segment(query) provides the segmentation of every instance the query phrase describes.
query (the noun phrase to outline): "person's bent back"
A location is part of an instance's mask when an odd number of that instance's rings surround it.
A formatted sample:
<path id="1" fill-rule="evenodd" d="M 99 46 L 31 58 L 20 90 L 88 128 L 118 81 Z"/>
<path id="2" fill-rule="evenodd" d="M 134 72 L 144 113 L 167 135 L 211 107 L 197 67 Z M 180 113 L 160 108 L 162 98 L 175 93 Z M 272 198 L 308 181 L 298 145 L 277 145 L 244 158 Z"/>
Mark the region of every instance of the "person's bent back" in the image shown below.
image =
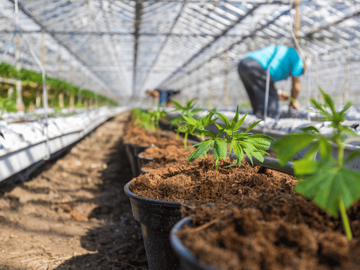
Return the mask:
<path id="1" fill-rule="evenodd" d="M 298 53 L 295 49 L 280 45 L 275 46 L 270 46 L 260 50 L 252 52 L 246 55 L 244 59 L 240 61 L 238 68 L 239 75 L 245 87 L 255 114 L 262 119 L 264 115 L 266 82 L 267 69 L 269 68 L 270 74 L 270 81 L 268 107 L 267 115 L 276 118 L 279 114 L 279 96 L 282 100 L 284 98 L 288 95 L 284 94 L 278 95 L 274 83 L 278 81 L 284 80 L 291 76 L 293 80 L 291 94 L 292 98 L 296 99 L 299 93 L 301 86 L 299 78 L 304 72 L 305 68 L 304 62 L 300 57 Z M 292 100 L 288 106 L 298 109 L 299 105 L 297 101 Z"/>

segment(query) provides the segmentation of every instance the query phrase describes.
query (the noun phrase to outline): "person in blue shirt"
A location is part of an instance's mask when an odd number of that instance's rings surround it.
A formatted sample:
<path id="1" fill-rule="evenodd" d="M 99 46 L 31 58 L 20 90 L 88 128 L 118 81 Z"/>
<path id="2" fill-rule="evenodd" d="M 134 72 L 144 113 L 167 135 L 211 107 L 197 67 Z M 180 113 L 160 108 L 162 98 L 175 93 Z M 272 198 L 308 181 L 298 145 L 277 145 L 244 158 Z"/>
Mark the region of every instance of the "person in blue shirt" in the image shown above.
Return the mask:
<path id="1" fill-rule="evenodd" d="M 146 94 L 150 96 L 155 100 L 157 100 L 158 104 L 158 105 L 163 106 L 161 105 L 166 105 L 167 107 L 171 106 L 172 103 L 171 100 L 172 97 L 178 95 L 180 92 L 180 90 L 168 90 L 160 89 L 156 89 L 152 91 L 146 91 Z"/>
<path id="2" fill-rule="evenodd" d="M 292 85 L 291 96 L 292 98 L 289 105 L 289 108 L 299 109 L 300 105 L 296 99 L 301 89 L 300 76 L 302 76 L 306 68 L 304 60 L 299 55 L 295 49 L 280 45 L 274 45 L 249 53 L 239 62 L 238 71 L 240 77 L 246 89 L 248 95 L 255 115 L 260 118 L 264 118 L 264 110 L 266 85 L 267 69 L 270 68 L 270 83 L 267 116 L 275 118 L 279 116 L 279 100 L 286 100 L 289 98 L 286 92 L 276 90 L 275 86 L 275 82 L 287 79 L 290 76 L 292 76 Z"/>

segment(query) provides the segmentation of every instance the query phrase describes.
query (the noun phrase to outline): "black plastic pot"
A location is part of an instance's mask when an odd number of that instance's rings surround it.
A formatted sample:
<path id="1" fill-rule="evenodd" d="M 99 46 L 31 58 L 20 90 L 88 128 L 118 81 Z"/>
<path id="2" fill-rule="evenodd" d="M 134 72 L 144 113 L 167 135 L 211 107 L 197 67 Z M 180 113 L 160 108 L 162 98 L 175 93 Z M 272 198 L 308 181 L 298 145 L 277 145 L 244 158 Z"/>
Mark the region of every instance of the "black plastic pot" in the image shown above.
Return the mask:
<path id="1" fill-rule="evenodd" d="M 132 174 L 133 178 L 136 177 L 137 177 L 138 173 L 137 166 L 137 162 L 135 158 L 134 157 L 134 152 L 133 145 L 129 143 L 126 143 L 125 146 L 125 150 L 129 161 L 131 166 Z"/>
<path id="2" fill-rule="evenodd" d="M 142 167 L 150 162 L 154 160 L 154 158 L 150 158 L 144 157 L 141 155 L 141 152 L 137 157 L 138 161 L 138 165 L 140 169 L 140 173 L 143 173 Z"/>
<path id="3" fill-rule="evenodd" d="M 134 155 L 134 159 L 136 163 L 137 176 L 141 174 L 141 167 L 139 163 L 138 156 L 141 152 L 143 152 L 148 148 L 152 146 L 143 146 L 135 145 L 133 147 L 135 148 L 133 149 Z"/>
<path id="4" fill-rule="evenodd" d="M 130 198 L 133 215 L 136 220 L 140 222 L 145 245 L 148 262 L 150 270 L 173 270 L 180 269 L 180 263 L 174 252 L 172 251 L 169 236 L 171 229 L 177 222 L 181 220 L 181 204 L 178 202 L 163 201 L 140 197 L 130 191 L 129 187 L 134 182 L 130 181 L 124 188 L 126 195 Z M 292 162 L 285 167 L 281 167 L 278 163 L 278 159 L 268 158 L 265 157 L 264 163 L 261 163 L 254 159 L 254 163 L 265 167 L 284 172 L 289 174 L 293 174 Z M 210 268 L 193 268 L 196 269 L 212 269 Z M 189 268 L 181 268 L 184 269 L 191 269 Z"/>
<path id="5" fill-rule="evenodd" d="M 174 270 L 179 269 L 179 260 L 173 251 L 170 244 L 169 237 L 171 229 L 181 218 L 181 204 L 178 202 L 163 201 L 140 197 L 131 192 L 128 187 L 134 182 L 130 181 L 124 188 L 126 195 L 130 198 L 133 215 L 136 220 L 140 222 L 145 246 L 148 263 L 150 270 Z"/>
<path id="6" fill-rule="evenodd" d="M 171 231 L 170 238 L 171 245 L 177 256 L 179 257 L 180 261 L 180 270 L 219 270 L 216 268 L 214 268 L 209 265 L 206 265 L 202 263 L 186 248 L 178 237 L 176 233 L 180 231 L 185 225 L 191 226 L 191 219 L 192 218 L 188 217 L 181 220 L 177 223 L 175 225 Z"/>

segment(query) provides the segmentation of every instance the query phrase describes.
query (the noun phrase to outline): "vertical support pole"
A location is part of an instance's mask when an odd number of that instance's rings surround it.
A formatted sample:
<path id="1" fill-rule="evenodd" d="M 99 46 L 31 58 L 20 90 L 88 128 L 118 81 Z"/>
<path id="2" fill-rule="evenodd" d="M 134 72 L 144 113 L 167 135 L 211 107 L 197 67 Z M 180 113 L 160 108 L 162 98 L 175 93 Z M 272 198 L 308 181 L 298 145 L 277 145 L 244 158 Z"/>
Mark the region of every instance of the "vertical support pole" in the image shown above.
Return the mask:
<path id="1" fill-rule="evenodd" d="M 74 93 L 71 92 L 69 93 L 70 97 L 69 107 L 72 109 L 76 108 L 75 107 L 75 97 Z M 73 68 L 71 62 L 70 64 L 70 72 L 69 70 L 70 74 L 69 75 L 70 79 L 70 83 L 73 84 Z"/>
<path id="2" fill-rule="evenodd" d="M 18 77 L 16 81 L 16 89 L 17 93 L 16 106 L 17 110 L 22 111 L 24 110 L 24 106 L 22 96 L 22 82 L 20 78 L 21 67 L 20 58 L 20 34 L 18 31 L 16 34 L 15 40 L 16 44 L 15 55 L 15 63 L 18 74 Z"/>
<path id="3" fill-rule="evenodd" d="M 350 48 L 348 48 L 347 53 L 346 63 L 345 74 L 345 89 L 343 99 L 343 106 L 349 99 L 349 74 L 350 56 Z"/>
<path id="4" fill-rule="evenodd" d="M 228 105 L 229 100 L 228 93 L 228 78 L 229 64 L 228 49 L 225 54 L 225 62 L 224 79 L 224 104 L 226 109 L 227 109 L 229 104 Z"/>
<path id="5" fill-rule="evenodd" d="M 207 65 L 209 66 L 208 69 L 209 74 L 207 75 L 209 76 L 208 79 L 209 84 L 208 87 L 208 101 L 209 101 L 211 105 L 212 103 L 213 98 L 212 83 L 212 61 Z"/>
<path id="6" fill-rule="evenodd" d="M 294 4 L 295 14 L 295 24 L 294 22 L 295 34 L 294 32 L 298 45 L 300 41 L 299 33 L 300 25 L 300 14 L 299 7 L 301 0 L 295 0 Z"/>
<path id="7" fill-rule="evenodd" d="M 201 77 L 200 74 L 200 69 L 199 67 L 196 71 L 196 97 L 198 101 L 198 105 L 201 106 L 202 100 L 201 92 L 200 81 L 201 81 L 200 78 Z"/>
<path id="8" fill-rule="evenodd" d="M 62 63 L 60 48 L 58 50 L 58 78 L 60 79 L 62 78 L 61 73 Z M 59 97 L 58 96 L 59 100 L 59 105 L 60 109 L 64 108 L 64 97 L 63 90 L 60 90 Z"/>
<path id="9" fill-rule="evenodd" d="M 45 34 L 44 30 L 42 30 L 41 43 L 41 57 L 43 69 L 45 70 L 46 60 L 45 42 Z M 41 106 L 41 92 L 38 88 L 36 94 L 36 108 L 40 108 Z"/>

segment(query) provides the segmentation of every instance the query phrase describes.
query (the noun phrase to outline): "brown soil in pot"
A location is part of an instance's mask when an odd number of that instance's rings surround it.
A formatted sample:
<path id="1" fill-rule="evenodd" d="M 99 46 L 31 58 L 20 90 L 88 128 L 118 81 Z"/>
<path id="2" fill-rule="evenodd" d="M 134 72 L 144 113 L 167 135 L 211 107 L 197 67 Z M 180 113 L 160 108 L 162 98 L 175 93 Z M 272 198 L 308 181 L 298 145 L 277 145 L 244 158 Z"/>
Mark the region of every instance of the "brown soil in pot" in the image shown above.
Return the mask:
<path id="1" fill-rule="evenodd" d="M 151 147 L 147 149 L 143 152 L 141 154 L 142 157 L 158 159 L 175 160 L 183 159 L 187 160 L 190 155 L 195 151 L 195 148 L 192 148 L 185 152 L 184 146 L 182 145 L 169 145 L 164 148 L 155 147 Z"/>
<path id="2" fill-rule="evenodd" d="M 126 124 L 125 133 L 124 140 L 123 138 L 124 143 L 130 143 L 135 145 L 144 146 L 148 146 L 153 145 L 158 146 L 162 148 L 167 146 L 171 144 L 176 145 L 183 145 L 182 140 L 175 141 L 176 132 L 168 131 L 161 131 L 160 136 L 155 132 L 151 133 L 146 131 L 143 127 L 138 125 L 134 127 L 134 119 L 130 119 Z"/>
<path id="3" fill-rule="evenodd" d="M 239 207 L 219 206 L 207 207 L 201 206 L 196 209 L 196 213 L 192 218 L 194 228 L 185 227 L 178 235 L 188 249 L 203 262 L 223 270 L 258 270 L 262 269 L 271 270 L 285 269 L 290 270 L 294 269 L 319 270 L 342 269 L 360 269 L 360 210 L 359 202 L 348 211 L 354 236 L 353 240 L 349 242 L 344 234 L 340 219 L 334 219 L 311 202 L 298 195 L 283 194 L 277 195 L 243 198 L 239 203 Z"/>
<path id="4" fill-rule="evenodd" d="M 223 167 L 232 163 L 229 159 L 219 162 L 219 171 L 215 171 L 215 161 L 212 155 L 208 155 L 207 159 L 198 159 L 189 164 L 188 160 L 182 160 L 173 162 L 163 161 L 160 164 L 158 169 L 153 169 L 147 174 L 141 175 L 135 179 L 131 187 L 132 192 L 142 197 L 168 201 L 172 201 L 196 203 L 234 203 L 244 196 L 253 196 L 266 193 L 269 194 L 293 193 L 292 188 L 296 184 L 297 180 L 293 177 L 283 173 L 257 166 L 253 167 L 244 160 L 240 168 L 236 166 L 224 169 Z M 155 165 L 152 161 L 150 165 Z"/>

